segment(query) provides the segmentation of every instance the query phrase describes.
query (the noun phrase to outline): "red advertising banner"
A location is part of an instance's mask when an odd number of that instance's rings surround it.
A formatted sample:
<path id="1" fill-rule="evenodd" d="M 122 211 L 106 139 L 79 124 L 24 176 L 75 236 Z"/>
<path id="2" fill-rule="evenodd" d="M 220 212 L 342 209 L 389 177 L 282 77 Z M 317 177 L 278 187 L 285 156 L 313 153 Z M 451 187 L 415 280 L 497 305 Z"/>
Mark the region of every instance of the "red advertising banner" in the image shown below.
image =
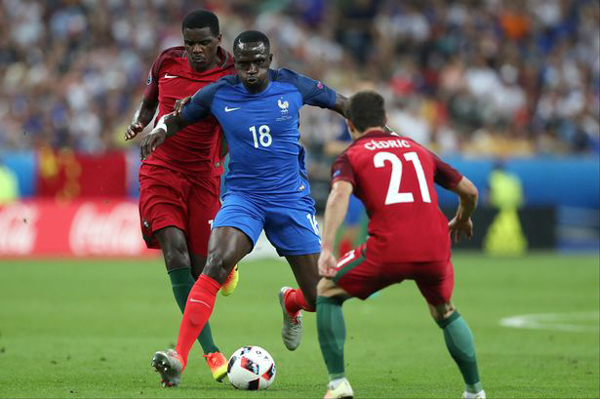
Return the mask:
<path id="1" fill-rule="evenodd" d="M 157 251 L 147 250 L 141 235 L 138 208 L 136 202 L 121 200 L 59 202 L 48 200 L 42 200 L 17 202 L 0 207 L 0 257 L 41 256 L 117 257 L 130 256 L 145 256 L 158 255 Z"/>
<path id="2" fill-rule="evenodd" d="M 127 169 L 126 154 L 122 152 L 116 152 L 99 155 L 88 155 L 78 154 L 68 150 L 57 151 L 50 149 L 41 149 L 38 153 L 37 196 L 48 197 L 63 200 L 94 197 L 125 197 L 127 192 Z"/>

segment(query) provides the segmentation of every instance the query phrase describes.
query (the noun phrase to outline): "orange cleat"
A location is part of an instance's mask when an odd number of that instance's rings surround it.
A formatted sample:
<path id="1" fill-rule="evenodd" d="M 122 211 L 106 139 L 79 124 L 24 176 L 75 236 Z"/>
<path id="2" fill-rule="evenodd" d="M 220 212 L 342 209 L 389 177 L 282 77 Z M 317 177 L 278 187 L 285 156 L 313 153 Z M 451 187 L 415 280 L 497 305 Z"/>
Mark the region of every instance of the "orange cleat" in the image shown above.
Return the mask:
<path id="1" fill-rule="evenodd" d="M 222 295 L 224 296 L 228 296 L 232 294 L 236 288 L 239 280 L 238 264 L 237 266 L 236 264 L 230 274 L 225 281 L 220 290 Z"/>
<path id="2" fill-rule="evenodd" d="M 206 360 L 207 364 L 210 369 L 214 379 L 218 382 L 221 382 L 227 373 L 227 360 L 221 352 L 214 352 L 203 355 Z"/>

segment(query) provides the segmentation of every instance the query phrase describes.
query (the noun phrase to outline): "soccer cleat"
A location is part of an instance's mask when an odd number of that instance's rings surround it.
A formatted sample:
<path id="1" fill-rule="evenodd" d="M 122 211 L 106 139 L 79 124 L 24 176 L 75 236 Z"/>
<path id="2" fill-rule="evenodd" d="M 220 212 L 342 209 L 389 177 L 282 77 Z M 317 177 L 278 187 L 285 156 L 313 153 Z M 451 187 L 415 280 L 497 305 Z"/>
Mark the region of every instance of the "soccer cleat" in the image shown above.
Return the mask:
<path id="1" fill-rule="evenodd" d="M 222 296 L 228 296 L 232 294 L 236 288 L 238 283 L 239 279 L 238 265 L 235 265 L 233 269 L 225 281 L 220 290 Z"/>
<path id="2" fill-rule="evenodd" d="M 218 382 L 222 382 L 227 373 L 227 360 L 221 352 L 213 352 L 202 356 L 206 359 L 207 364 L 210 369 L 214 379 Z"/>
<path id="3" fill-rule="evenodd" d="M 463 399 L 486 399 L 486 395 L 484 390 L 480 390 L 479 392 L 475 393 L 470 392 L 466 391 L 463 394 Z"/>
<path id="4" fill-rule="evenodd" d="M 283 314 L 283 324 L 281 333 L 284 344 L 288 350 L 292 351 L 298 348 L 301 341 L 302 331 L 302 315 L 299 310 L 295 315 L 290 315 L 286 308 L 284 299 L 287 291 L 293 289 L 289 287 L 283 287 L 279 292 L 279 299 Z"/>
<path id="5" fill-rule="evenodd" d="M 163 351 L 156 352 L 152 360 L 151 364 L 161 376 L 161 382 L 164 387 L 173 387 L 179 385 L 183 369 L 183 366 L 180 357 L 175 350 L 170 349 L 165 352 Z"/>
<path id="6" fill-rule="evenodd" d="M 328 386 L 328 390 L 325 395 L 323 399 L 335 399 L 346 398 L 353 399 L 354 393 L 348 381 L 345 379 L 334 388 L 330 385 Z"/>

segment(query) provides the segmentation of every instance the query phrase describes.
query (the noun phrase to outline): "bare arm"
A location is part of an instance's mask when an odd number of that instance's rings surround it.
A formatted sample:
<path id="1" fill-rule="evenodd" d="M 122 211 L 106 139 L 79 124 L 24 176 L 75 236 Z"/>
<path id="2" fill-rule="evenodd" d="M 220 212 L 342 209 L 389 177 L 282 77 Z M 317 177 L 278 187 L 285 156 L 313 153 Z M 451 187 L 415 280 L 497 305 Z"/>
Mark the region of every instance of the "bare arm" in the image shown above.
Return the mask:
<path id="1" fill-rule="evenodd" d="M 460 182 L 451 190 L 459 196 L 459 205 L 455 216 L 449 223 L 450 234 L 454 237 L 455 242 L 458 242 L 463 233 L 468 239 L 472 238 L 473 228 L 471 217 L 476 208 L 478 197 L 478 191 L 475 185 L 467 178 L 463 176 Z"/>
<path id="2" fill-rule="evenodd" d="M 339 180 L 333 184 L 332 190 L 328 197 L 325 214 L 324 228 L 322 238 L 322 251 L 320 255 L 318 263 L 319 269 L 319 274 L 323 277 L 332 278 L 335 274 L 336 260 L 332 252 L 337 232 L 343 221 L 347 211 L 348 207 L 349 198 L 353 190 L 352 184 L 346 181 Z"/>
<path id="3" fill-rule="evenodd" d="M 151 99 L 143 98 L 134 114 L 134 116 L 130 125 L 127 129 L 125 133 L 125 141 L 130 140 L 136 137 L 152 120 L 158 106 L 158 99 Z"/>
<path id="4" fill-rule="evenodd" d="M 346 111 L 348 103 L 348 98 L 338 93 L 337 92 L 336 99 L 334 106 L 330 109 L 340 114 L 342 117 L 346 117 Z"/>

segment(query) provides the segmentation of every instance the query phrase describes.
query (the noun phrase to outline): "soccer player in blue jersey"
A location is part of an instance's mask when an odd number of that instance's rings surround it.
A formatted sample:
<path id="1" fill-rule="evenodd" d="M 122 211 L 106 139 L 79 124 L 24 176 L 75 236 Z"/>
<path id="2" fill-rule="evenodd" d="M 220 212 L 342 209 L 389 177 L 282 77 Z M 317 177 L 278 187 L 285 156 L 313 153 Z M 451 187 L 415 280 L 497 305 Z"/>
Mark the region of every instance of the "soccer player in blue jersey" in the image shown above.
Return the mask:
<path id="1" fill-rule="evenodd" d="M 279 295 L 284 317 L 282 337 L 288 350 L 295 350 L 300 342 L 302 326 L 300 310 L 315 311 L 316 287 L 319 278 L 317 265 L 320 248 L 320 238 L 304 162 L 304 150 L 299 143 L 299 110 L 305 103 L 336 111 L 343 116 L 347 99 L 321 83 L 286 69 L 270 69 L 272 58 L 268 37 L 259 31 L 245 31 L 234 40 L 234 56 L 237 75 L 225 77 L 199 90 L 184 107 L 181 114 L 165 116 L 142 142 L 140 155 L 145 158 L 168 138 L 188 125 L 211 116 L 219 121 L 229 147 L 230 159 L 230 170 L 226 178 L 227 192 L 223 198 L 223 204 L 214 221 L 209 243 L 207 264 L 188 297 L 175 351 L 157 352 L 153 359 L 153 365 L 170 387 L 178 384 L 195 338 L 208 320 L 213 310 L 216 294 L 236 263 L 251 251 L 263 229 L 280 256 L 285 256 L 301 289 L 282 288 Z"/>

